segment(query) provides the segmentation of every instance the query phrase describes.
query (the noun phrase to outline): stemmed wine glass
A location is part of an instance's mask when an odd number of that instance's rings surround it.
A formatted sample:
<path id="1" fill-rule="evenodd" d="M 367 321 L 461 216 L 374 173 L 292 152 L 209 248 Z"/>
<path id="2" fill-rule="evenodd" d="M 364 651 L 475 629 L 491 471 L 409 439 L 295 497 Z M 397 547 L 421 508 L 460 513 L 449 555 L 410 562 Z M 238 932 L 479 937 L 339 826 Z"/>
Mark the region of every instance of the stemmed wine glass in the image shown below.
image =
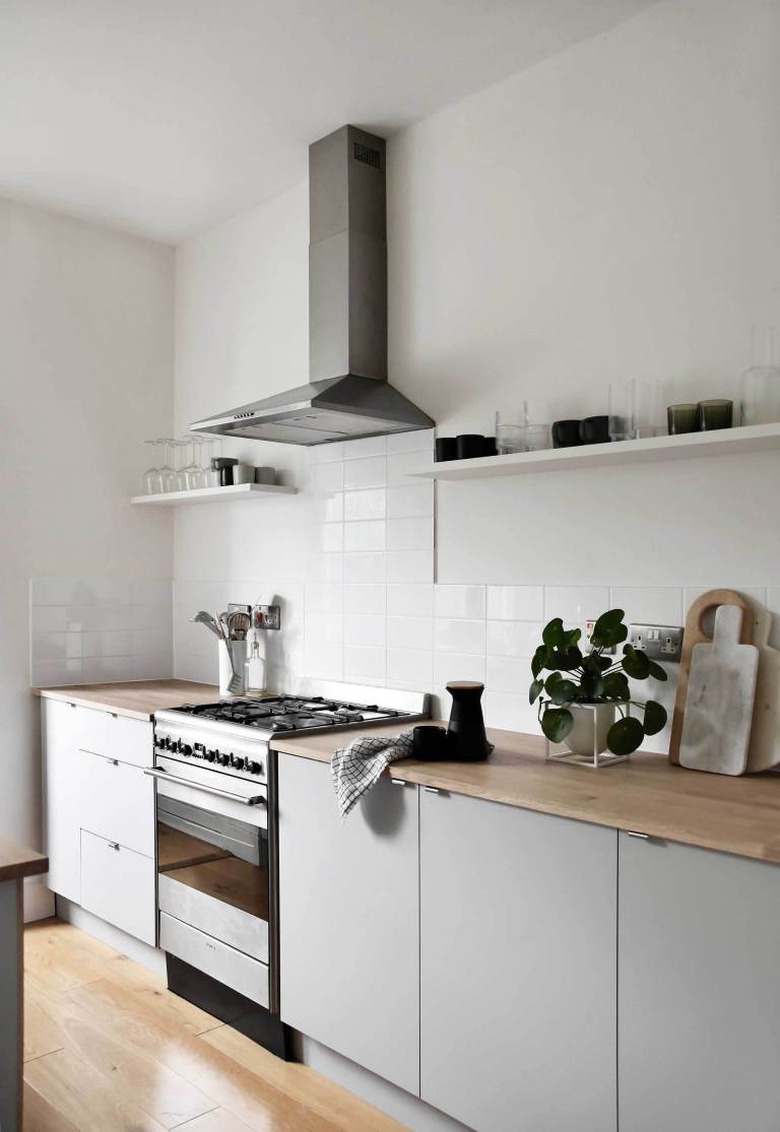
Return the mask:
<path id="1" fill-rule="evenodd" d="M 143 474 L 143 481 L 145 486 L 146 494 L 156 494 L 161 493 L 162 489 L 160 470 L 156 465 L 155 450 L 162 445 L 162 441 L 158 439 L 145 441 L 144 443 L 152 448 L 152 462 L 150 466 Z"/>
<path id="2" fill-rule="evenodd" d="M 205 480 L 201 460 L 201 450 L 203 442 L 201 436 L 192 435 L 184 439 L 183 444 L 188 455 L 188 460 L 183 469 L 183 474 L 186 480 L 187 490 L 195 490 L 205 487 Z"/>
<path id="3" fill-rule="evenodd" d="M 170 438 L 166 438 L 159 442 L 163 445 L 164 453 L 164 458 L 163 463 L 159 470 L 160 482 L 160 491 L 165 492 L 177 491 L 178 487 L 178 483 L 176 473 L 172 464 L 174 458 L 176 442 Z"/>

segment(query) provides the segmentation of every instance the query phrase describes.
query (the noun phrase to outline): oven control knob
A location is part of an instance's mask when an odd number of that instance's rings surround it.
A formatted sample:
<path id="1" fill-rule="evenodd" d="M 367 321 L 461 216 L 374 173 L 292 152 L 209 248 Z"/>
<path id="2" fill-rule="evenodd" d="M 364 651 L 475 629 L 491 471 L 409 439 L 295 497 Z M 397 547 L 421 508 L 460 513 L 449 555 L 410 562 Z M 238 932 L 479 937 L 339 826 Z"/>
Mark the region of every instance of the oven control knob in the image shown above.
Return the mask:
<path id="1" fill-rule="evenodd" d="M 215 749 L 206 749 L 204 756 L 206 760 L 212 763 L 214 762 L 218 755 L 218 751 Z"/>
<path id="2" fill-rule="evenodd" d="M 262 767 L 260 763 L 255 761 L 249 762 L 248 770 L 253 774 L 257 774 L 261 773 Z"/>
<path id="3" fill-rule="evenodd" d="M 238 769 L 243 768 L 244 761 L 242 757 L 231 754 L 230 757 L 230 763 L 231 767 Z"/>
<path id="4" fill-rule="evenodd" d="M 166 750 L 171 750 L 175 749 L 176 743 L 168 736 L 166 736 L 163 741 L 163 744 Z"/>
<path id="5" fill-rule="evenodd" d="M 231 758 L 232 757 L 225 753 L 219 753 L 217 756 L 217 760 L 221 765 L 226 766 L 230 763 Z"/>
<path id="6" fill-rule="evenodd" d="M 192 746 L 183 742 L 182 740 L 178 740 L 177 749 L 179 753 L 183 754 L 185 757 L 189 757 L 192 753 Z"/>

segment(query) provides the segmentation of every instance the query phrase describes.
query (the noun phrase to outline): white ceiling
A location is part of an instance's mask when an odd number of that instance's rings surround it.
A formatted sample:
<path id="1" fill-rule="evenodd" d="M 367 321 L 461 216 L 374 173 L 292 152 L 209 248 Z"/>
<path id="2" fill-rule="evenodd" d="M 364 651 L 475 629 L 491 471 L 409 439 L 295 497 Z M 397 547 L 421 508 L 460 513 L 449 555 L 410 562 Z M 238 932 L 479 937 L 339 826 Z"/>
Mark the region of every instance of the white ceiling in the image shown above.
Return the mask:
<path id="1" fill-rule="evenodd" d="M 306 177 L 308 143 L 347 122 L 387 134 L 632 16 L 652 0 L 107 0 L 2 0 L 0 7 L 0 196 L 36 203 L 172 242 L 243 211 Z"/>

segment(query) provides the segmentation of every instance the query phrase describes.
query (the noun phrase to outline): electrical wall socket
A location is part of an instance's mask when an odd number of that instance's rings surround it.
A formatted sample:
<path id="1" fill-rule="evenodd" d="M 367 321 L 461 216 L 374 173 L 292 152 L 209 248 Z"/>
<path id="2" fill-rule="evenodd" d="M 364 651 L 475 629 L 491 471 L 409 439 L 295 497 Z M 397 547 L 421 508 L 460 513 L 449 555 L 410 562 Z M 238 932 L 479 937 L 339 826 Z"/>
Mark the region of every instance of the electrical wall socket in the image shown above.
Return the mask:
<path id="1" fill-rule="evenodd" d="M 596 620 L 587 620 L 584 625 L 583 640 L 584 646 L 589 647 L 590 645 L 592 634 L 596 624 Z M 617 651 L 616 647 L 605 648 L 602 652 L 606 655 L 614 655 Z"/>
<path id="2" fill-rule="evenodd" d="M 683 628 L 662 625 L 630 624 L 629 628 L 628 643 L 645 652 L 650 659 L 679 663 L 681 652 L 683 633 Z"/>

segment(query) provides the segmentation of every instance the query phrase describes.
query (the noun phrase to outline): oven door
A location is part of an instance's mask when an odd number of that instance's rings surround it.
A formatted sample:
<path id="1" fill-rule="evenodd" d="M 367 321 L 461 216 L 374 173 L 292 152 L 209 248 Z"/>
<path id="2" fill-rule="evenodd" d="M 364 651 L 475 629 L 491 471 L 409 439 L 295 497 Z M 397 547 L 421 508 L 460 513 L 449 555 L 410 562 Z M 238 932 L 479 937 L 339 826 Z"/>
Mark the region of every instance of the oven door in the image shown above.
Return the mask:
<path id="1" fill-rule="evenodd" d="M 157 783 L 158 901 L 160 912 L 266 965 L 269 960 L 269 844 L 265 786 L 188 766 L 184 782 L 180 765 L 160 759 L 153 773 Z"/>

